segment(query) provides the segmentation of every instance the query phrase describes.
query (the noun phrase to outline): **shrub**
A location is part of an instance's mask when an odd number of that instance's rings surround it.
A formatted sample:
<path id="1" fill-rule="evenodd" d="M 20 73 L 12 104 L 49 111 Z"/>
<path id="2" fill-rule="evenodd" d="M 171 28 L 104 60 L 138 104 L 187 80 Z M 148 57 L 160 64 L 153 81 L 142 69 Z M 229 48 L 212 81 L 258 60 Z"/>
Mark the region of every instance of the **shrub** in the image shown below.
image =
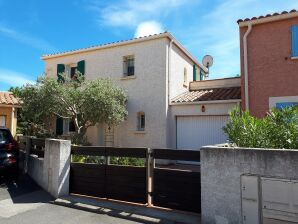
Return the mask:
<path id="1" fill-rule="evenodd" d="M 145 159 L 141 158 L 137 158 L 121 157 L 110 157 L 110 159 L 109 164 L 114 165 L 133 166 L 140 166 L 144 167 L 146 163 Z M 105 160 L 104 157 L 100 156 L 94 156 L 76 155 L 72 155 L 72 162 L 83 163 L 90 163 L 101 164 L 105 164 Z"/>
<path id="2" fill-rule="evenodd" d="M 268 114 L 266 117 L 259 119 L 252 116 L 247 111 L 241 112 L 239 108 L 235 108 L 234 110 L 230 112 L 230 119 L 226 126 L 223 129 L 228 136 L 229 141 L 234 144 L 240 147 L 268 148 L 270 148 L 298 149 L 298 107 L 289 107 L 280 110 L 274 109 L 270 112 Z"/>

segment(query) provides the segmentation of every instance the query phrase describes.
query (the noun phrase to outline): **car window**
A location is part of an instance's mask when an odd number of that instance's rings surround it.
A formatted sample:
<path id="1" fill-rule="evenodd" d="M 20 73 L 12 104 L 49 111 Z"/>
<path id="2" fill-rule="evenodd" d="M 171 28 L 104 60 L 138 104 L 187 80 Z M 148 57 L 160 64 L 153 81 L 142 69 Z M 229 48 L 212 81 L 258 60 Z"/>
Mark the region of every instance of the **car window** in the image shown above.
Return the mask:
<path id="1" fill-rule="evenodd" d="M 10 140 L 11 136 L 9 132 L 10 131 L 4 130 L 0 130 L 0 143 L 3 143 L 1 144 L 8 142 Z"/>

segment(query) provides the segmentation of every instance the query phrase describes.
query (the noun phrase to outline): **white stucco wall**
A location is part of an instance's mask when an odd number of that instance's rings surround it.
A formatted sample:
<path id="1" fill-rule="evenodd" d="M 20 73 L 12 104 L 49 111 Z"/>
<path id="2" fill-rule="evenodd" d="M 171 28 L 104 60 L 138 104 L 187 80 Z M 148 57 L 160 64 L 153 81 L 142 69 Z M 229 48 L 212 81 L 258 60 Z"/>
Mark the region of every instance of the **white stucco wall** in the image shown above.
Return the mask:
<path id="1" fill-rule="evenodd" d="M 182 93 L 188 91 L 189 82 L 193 80 L 193 66 L 194 62 L 179 48 L 173 43 L 169 51 L 170 41 L 169 37 L 162 38 L 113 47 L 98 49 L 97 50 L 49 58 L 45 60 L 45 71 L 47 75 L 56 78 L 57 74 L 57 64 L 73 64 L 85 59 L 85 75 L 86 79 L 107 78 L 111 78 L 114 82 L 125 90 L 128 96 L 128 101 L 127 105 L 128 115 L 127 119 L 118 126 L 114 128 L 114 146 L 133 147 L 177 147 L 172 143 L 176 141 L 175 118 L 178 114 L 185 114 L 197 115 L 196 106 L 168 106 L 168 93 L 169 95 L 169 100 Z M 103 145 L 104 141 L 104 129 L 103 125 L 99 125 L 89 128 L 87 133 L 88 141 L 94 145 Z M 123 56 L 134 55 L 135 61 L 135 78 L 123 79 Z M 141 111 L 145 112 L 146 120 L 146 125 L 145 132 L 137 132 L 137 113 Z M 228 110 L 223 106 L 216 106 L 212 105 L 208 110 L 220 112 L 223 109 L 226 115 Z M 184 68 L 187 68 L 187 87 L 184 86 Z M 170 68 L 168 68 L 168 61 L 170 58 Z"/>
<path id="2" fill-rule="evenodd" d="M 172 47 L 170 59 L 171 60 L 170 77 L 170 99 L 174 98 L 175 97 L 180 94 L 188 91 L 189 83 L 189 82 L 193 81 L 193 64 L 195 64 L 174 44 L 173 44 Z M 186 68 L 187 72 L 187 84 L 186 86 L 182 85 L 184 84 L 184 68 Z"/>
<path id="3" fill-rule="evenodd" d="M 169 127 L 170 134 L 169 145 L 168 147 L 172 148 L 176 148 L 176 117 L 179 116 L 198 116 L 219 115 L 228 115 L 232 108 L 233 109 L 236 105 L 237 107 L 238 103 L 215 103 L 213 104 L 190 104 L 172 105 L 170 106 L 171 110 L 169 121 L 170 129 Z M 205 113 L 204 111 L 203 113 L 201 109 L 202 105 L 206 106 L 205 107 Z"/>
<path id="4" fill-rule="evenodd" d="M 166 54 L 168 41 L 167 37 L 133 44 L 109 48 L 83 53 L 48 59 L 45 62 L 45 71 L 48 76 L 56 77 L 57 68 L 57 64 L 69 64 L 76 63 L 81 60 L 85 60 L 85 75 L 86 79 L 94 79 L 102 77 L 107 77 L 112 79 L 116 85 L 120 86 L 127 92 L 128 98 L 127 108 L 129 113 L 127 119 L 122 124 L 115 128 L 114 143 L 115 146 L 156 147 L 166 147 L 166 109 L 167 111 L 166 74 L 167 59 Z M 123 79 L 123 56 L 134 55 L 135 59 L 135 79 Z M 146 119 L 146 131 L 142 134 L 136 132 L 137 128 L 137 112 L 145 111 Z M 94 127 L 88 131 L 88 138 L 91 143 L 96 145 L 100 143 L 97 136 L 101 132 Z"/>

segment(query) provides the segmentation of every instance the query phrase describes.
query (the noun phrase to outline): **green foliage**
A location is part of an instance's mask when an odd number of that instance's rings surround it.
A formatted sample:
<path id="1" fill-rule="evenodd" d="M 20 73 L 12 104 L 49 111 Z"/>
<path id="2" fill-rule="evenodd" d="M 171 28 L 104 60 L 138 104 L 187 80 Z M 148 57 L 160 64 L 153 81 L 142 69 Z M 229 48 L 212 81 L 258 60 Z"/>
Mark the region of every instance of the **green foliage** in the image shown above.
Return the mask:
<path id="1" fill-rule="evenodd" d="M 122 157 L 111 157 L 110 160 L 110 164 L 118 165 L 133 166 L 145 166 L 145 159 L 141 158 Z"/>
<path id="2" fill-rule="evenodd" d="M 47 128 L 49 123 L 57 117 L 71 119 L 74 123 L 76 127 L 76 132 L 73 137 L 72 142 L 75 144 L 83 144 L 85 141 L 84 137 L 88 127 L 96 125 L 98 123 L 105 123 L 111 125 L 116 125 L 123 121 L 127 113 L 125 106 L 127 97 L 123 90 L 113 84 L 111 80 L 107 79 L 100 79 L 88 81 L 84 80 L 84 77 L 78 73 L 73 79 L 67 78 L 66 74 L 60 74 L 63 78 L 64 82 L 57 82 L 57 78 L 52 78 L 45 76 L 40 77 L 38 81 L 35 85 L 27 85 L 21 88 L 20 92 L 20 96 L 23 102 L 23 114 L 27 121 L 35 123 Z M 53 130 L 46 130 L 51 134 Z"/>
<path id="3" fill-rule="evenodd" d="M 261 119 L 256 118 L 252 116 L 246 111 L 241 113 L 239 108 L 234 109 L 230 114 L 230 119 L 227 125 L 223 129 L 226 134 L 227 134 L 230 141 L 240 147 L 268 148 L 273 148 L 298 149 L 298 107 L 292 107 L 290 108 L 285 108 L 281 110 L 274 109 L 265 117 Z"/>
<path id="4" fill-rule="evenodd" d="M 100 156 L 93 156 L 77 155 L 72 155 L 72 162 L 83 163 L 91 163 L 100 164 L 104 164 L 105 160 L 104 157 Z"/>
<path id="5" fill-rule="evenodd" d="M 146 162 L 145 159 L 141 158 L 122 157 L 110 157 L 110 161 L 109 164 L 114 165 L 133 166 L 140 166 L 144 167 Z M 105 162 L 104 157 L 100 156 L 94 156 L 76 155 L 72 155 L 72 162 L 83 163 L 87 163 L 104 164 Z"/>
<path id="6" fill-rule="evenodd" d="M 23 108 L 18 108 L 17 113 L 17 134 L 22 134 L 31 136 L 35 136 L 39 138 L 53 137 L 53 136 L 50 131 L 46 129 L 43 123 L 35 120 L 30 117 L 26 117 L 22 109 Z M 23 90 L 21 87 L 10 87 L 9 91 L 12 92 L 15 97 L 20 98 Z"/>
<path id="7" fill-rule="evenodd" d="M 14 93 L 12 94 L 16 97 L 20 97 L 21 89 L 20 87 L 10 87 L 8 91 Z"/>

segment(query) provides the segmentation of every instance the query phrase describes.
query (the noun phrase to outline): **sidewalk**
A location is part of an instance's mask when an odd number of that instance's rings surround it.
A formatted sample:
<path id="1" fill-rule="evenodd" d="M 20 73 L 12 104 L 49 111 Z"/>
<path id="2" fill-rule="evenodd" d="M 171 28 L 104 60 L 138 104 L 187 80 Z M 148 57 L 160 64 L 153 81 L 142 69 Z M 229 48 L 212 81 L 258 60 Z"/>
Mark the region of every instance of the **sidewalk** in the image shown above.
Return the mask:
<path id="1" fill-rule="evenodd" d="M 55 200 L 55 204 L 69 207 L 83 210 L 91 212 L 105 214 L 107 215 L 144 223 L 151 223 L 180 224 L 201 224 L 200 220 L 201 218 L 199 214 L 187 213 L 186 212 L 174 211 L 169 209 L 165 209 L 150 207 L 151 208 L 141 205 L 137 205 L 129 203 L 121 202 L 117 202 L 109 200 L 103 199 L 99 199 L 74 195 L 71 195 L 66 197 Z"/>

